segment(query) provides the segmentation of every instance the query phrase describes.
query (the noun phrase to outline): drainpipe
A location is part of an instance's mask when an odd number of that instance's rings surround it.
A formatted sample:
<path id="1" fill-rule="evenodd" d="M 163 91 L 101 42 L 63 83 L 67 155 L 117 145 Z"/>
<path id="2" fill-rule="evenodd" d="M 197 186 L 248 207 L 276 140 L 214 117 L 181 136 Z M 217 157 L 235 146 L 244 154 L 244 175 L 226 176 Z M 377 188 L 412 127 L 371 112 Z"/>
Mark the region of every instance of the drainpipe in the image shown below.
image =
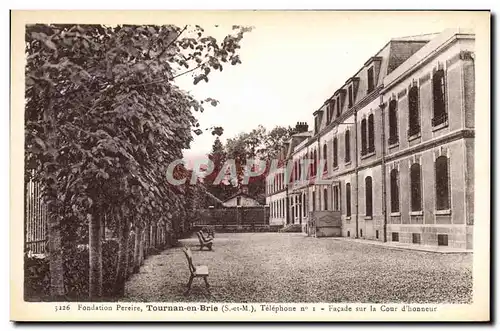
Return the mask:
<path id="1" fill-rule="evenodd" d="M 355 174 L 356 188 L 355 186 L 356 194 L 356 202 L 355 204 L 356 218 L 355 222 L 356 226 L 356 231 L 355 238 L 358 239 L 359 225 L 358 221 L 359 217 L 358 215 L 359 213 L 359 193 L 358 186 L 359 188 L 358 179 L 358 140 L 357 119 L 357 109 L 354 113 L 354 120 L 355 142 Z"/>
<path id="2" fill-rule="evenodd" d="M 381 156 L 382 178 L 382 202 L 383 224 L 383 242 L 387 242 L 387 204 L 386 206 L 387 201 L 386 196 L 387 198 L 386 189 L 386 172 L 385 155 L 386 149 L 385 151 L 386 146 L 385 145 L 386 141 L 385 136 L 385 114 L 384 112 L 386 105 L 383 101 L 383 95 L 380 95 L 380 105 L 379 105 L 381 112 L 382 120 L 381 141 L 382 139 L 381 145 L 381 149 L 382 153 Z"/>

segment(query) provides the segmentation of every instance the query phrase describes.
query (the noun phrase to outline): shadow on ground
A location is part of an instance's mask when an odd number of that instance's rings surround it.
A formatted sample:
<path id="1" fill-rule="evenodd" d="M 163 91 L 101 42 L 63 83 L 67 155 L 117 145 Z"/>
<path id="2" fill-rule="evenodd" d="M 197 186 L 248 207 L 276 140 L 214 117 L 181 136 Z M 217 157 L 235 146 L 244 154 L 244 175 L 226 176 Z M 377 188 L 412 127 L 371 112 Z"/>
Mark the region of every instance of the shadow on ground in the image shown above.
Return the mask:
<path id="1" fill-rule="evenodd" d="M 358 302 L 382 303 L 386 302 L 409 303 L 461 303 L 470 302 L 472 295 L 472 255 L 431 253 L 412 251 L 400 251 L 354 242 L 334 240 L 330 238 L 312 238 L 296 233 L 239 233 L 235 234 L 216 234 L 213 251 L 199 251 L 196 237 L 181 240 L 181 244 L 192 248 L 194 264 L 208 265 L 211 294 L 207 292 L 202 278 L 194 279 L 190 295 L 184 296 L 189 276 L 187 261 L 180 247 L 172 248 L 147 259 L 140 272 L 132 277 L 126 286 L 126 295 L 121 301 L 173 302 Z"/>

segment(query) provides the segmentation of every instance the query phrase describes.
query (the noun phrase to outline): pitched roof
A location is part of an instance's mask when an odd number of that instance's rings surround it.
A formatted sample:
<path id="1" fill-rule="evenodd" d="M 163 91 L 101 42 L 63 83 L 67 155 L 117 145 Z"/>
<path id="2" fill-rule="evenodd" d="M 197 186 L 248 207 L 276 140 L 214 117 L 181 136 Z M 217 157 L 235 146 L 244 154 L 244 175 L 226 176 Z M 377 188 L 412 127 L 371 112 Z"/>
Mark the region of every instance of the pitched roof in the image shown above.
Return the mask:
<path id="1" fill-rule="evenodd" d="M 207 191 L 205 191 L 205 194 L 211 199 L 218 203 L 222 204 L 223 202 L 222 200 L 218 198 L 214 195 L 211 193 Z"/>
<path id="2" fill-rule="evenodd" d="M 239 192 L 231 196 L 222 202 L 226 202 L 238 196 L 242 196 L 242 195 L 252 199 L 260 203 L 257 199 L 253 197 L 246 193 L 242 192 Z"/>

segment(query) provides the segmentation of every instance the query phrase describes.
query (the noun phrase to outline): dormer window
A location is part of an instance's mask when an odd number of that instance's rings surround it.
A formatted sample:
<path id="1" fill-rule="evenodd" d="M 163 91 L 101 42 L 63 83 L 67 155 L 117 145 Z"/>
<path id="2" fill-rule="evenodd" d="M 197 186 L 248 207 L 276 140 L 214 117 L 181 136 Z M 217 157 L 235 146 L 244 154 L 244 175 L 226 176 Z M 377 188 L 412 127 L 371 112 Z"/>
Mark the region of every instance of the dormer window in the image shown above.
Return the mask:
<path id="1" fill-rule="evenodd" d="M 350 108 L 352 107 L 354 103 L 353 87 L 351 84 L 348 89 L 348 107 Z"/>
<path id="2" fill-rule="evenodd" d="M 334 110 L 335 104 L 335 100 L 331 100 L 328 106 L 327 107 L 327 124 L 331 123 L 331 122 L 333 119 Z"/>
<path id="3" fill-rule="evenodd" d="M 375 56 L 368 59 L 368 60 L 365 64 L 365 68 L 367 68 L 367 94 L 370 94 L 373 90 L 374 92 L 376 85 L 377 87 L 377 77 L 380 71 L 381 62 L 383 58 L 379 56 Z"/>
<path id="4" fill-rule="evenodd" d="M 372 92 L 373 91 L 375 86 L 374 77 L 374 71 L 373 67 L 370 67 L 367 72 L 368 89 L 368 93 Z"/>

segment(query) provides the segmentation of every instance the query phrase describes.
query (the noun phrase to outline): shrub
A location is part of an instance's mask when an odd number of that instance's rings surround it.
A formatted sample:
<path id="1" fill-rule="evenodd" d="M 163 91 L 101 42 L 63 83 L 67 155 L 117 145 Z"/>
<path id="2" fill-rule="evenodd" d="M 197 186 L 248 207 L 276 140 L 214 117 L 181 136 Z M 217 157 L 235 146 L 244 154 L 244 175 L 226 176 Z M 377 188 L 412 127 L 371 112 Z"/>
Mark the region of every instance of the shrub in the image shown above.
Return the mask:
<path id="1" fill-rule="evenodd" d="M 84 301 L 81 299 L 87 297 L 89 289 L 89 253 L 87 245 L 81 245 L 69 251 L 65 251 L 64 272 L 65 290 L 68 301 Z M 48 258 L 32 257 L 25 256 L 24 264 L 25 274 L 24 295 L 26 301 L 41 301 L 50 300 L 50 279 L 49 262 Z M 118 242 L 111 240 L 103 242 L 102 253 L 103 277 L 103 297 L 110 297 L 114 285 L 118 254 Z"/>

